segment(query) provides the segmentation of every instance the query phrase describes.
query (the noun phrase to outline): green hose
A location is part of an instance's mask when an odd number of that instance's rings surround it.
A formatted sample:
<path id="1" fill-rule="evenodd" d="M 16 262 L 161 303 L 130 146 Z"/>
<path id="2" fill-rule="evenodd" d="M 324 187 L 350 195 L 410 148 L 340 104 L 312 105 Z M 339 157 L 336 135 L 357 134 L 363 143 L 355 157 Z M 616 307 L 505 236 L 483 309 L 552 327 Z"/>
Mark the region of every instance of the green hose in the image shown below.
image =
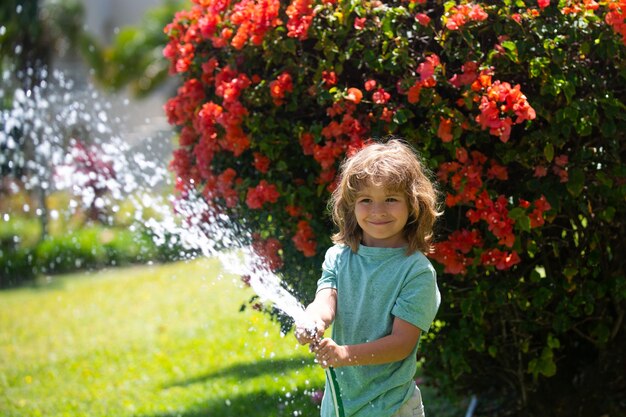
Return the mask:
<path id="1" fill-rule="evenodd" d="M 326 378 L 329 382 L 331 396 L 336 417 L 345 417 L 345 414 L 341 398 L 339 385 L 337 381 L 336 374 L 333 367 L 329 367 L 325 369 Z M 318 335 L 317 329 L 313 327 L 307 331 L 309 334 L 316 339 L 314 343 L 318 343 L 321 339 Z"/>
<path id="2" fill-rule="evenodd" d="M 339 417 L 345 417 L 345 415 L 341 398 L 339 386 L 337 382 L 336 376 L 334 368 L 330 367 L 325 369 L 326 376 L 330 384 L 330 391 L 331 395 L 336 416 Z"/>

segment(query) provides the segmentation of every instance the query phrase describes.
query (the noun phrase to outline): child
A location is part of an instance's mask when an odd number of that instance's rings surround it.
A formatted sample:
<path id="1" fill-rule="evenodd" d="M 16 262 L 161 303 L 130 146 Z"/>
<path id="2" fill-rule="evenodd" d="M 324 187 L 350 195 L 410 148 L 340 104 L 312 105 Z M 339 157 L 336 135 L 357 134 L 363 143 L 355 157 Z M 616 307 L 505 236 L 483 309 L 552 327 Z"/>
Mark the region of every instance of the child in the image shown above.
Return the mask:
<path id="1" fill-rule="evenodd" d="M 396 138 L 384 143 L 370 144 L 342 163 L 340 181 L 329 202 L 333 220 L 340 230 L 332 237 L 335 245 L 327 251 L 315 299 L 306 309 L 307 315 L 316 326 L 317 335 L 301 327 L 296 327 L 296 337 L 301 344 L 309 344 L 321 367 L 334 367 L 341 400 L 346 417 L 399 417 L 424 415 L 420 393 L 414 381 L 418 343 L 421 333 L 428 330 L 438 309 L 440 298 L 434 269 L 424 254 L 429 251 L 433 225 L 438 215 L 437 194 L 417 156 L 408 145 Z M 321 417 L 336 417 L 329 391 L 331 382 L 327 377 L 326 390 L 321 407 Z M 332 324 L 332 338 L 322 338 L 325 330 Z"/>

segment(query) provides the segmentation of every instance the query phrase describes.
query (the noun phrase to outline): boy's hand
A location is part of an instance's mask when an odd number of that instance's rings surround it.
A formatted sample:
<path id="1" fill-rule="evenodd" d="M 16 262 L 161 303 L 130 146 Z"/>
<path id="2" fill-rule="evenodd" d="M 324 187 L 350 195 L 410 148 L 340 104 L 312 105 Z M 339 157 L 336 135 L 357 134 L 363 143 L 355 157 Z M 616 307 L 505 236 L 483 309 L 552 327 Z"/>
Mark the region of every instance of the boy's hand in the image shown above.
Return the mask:
<path id="1" fill-rule="evenodd" d="M 325 329 L 325 324 L 320 321 L 315 321 L 313 327 L 308 327 L 296 326 L 295 336 L 299 343 L 303 345 L 308 344 L 312 344 L 311 350 L 313 350 L 313 345 L 315 345 L 318 341 L 322 339 Z"/>
<path id="2" fill-rule="evenodd" d="M 322 368 L 347 366 L 351 364 L 348 350 L 345 346 L 339 345 L 333 340 L 329 338 L 326 338 L 311 346 L 316 355 L 316 359 Z"/>

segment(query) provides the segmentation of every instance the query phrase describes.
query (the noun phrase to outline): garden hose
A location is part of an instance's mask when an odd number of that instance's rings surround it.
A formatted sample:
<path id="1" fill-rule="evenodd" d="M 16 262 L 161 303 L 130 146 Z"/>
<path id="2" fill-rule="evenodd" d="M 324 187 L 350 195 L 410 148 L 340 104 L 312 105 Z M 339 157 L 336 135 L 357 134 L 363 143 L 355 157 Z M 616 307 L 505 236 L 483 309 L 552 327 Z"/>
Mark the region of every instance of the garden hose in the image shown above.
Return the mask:
<path id="1" fill-rule="evenodd" d="M 330 391 L 332 399 L 336 417 L 345 417 L 343 406 L 341 399 L 340 392 L 335 373 L 334 368 L 330 367 L 325 369 L 326 377 L 330 383 Z"/>
<path id="2" fill-rule="evenodd" d="M 337 379 L 335 371 L 333 367 L 329 367 L 325 369 L 326 377 L 329 382 L 330 392 L 336 417 L 345 417 L 345 414 L 341 398 L 340 389 Z M 308 332 L 316 338 L 315 343 L 319 343 L 322 339 L 318 336 L 317 329 L 308 330 Z"/>

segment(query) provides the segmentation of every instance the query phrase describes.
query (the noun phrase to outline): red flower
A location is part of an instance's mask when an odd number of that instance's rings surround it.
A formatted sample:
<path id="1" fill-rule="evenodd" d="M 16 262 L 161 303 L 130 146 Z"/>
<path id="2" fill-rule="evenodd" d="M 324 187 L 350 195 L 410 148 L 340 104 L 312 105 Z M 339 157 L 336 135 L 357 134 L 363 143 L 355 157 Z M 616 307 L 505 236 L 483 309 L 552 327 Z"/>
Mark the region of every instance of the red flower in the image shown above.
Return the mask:
<path id="1" fill-rule="evenodd" d="M 420 93 L 422 88 L 422 86 L 420 82 L 416 82 L 413 86 L 410 87 L 407 93 L 408 101 L 409 103 L 414 104 L 418 102 L 420 97 Z"/>
<path id="2" fill-rule="evenodd" d="M 280 8 L 280 0 L 242 0 L 233 6 L 229 18 L 230 23 L 238 28 L 235 35 L 232 39 L 231 44 L 235 49 L 242 49 L 248 40 L 254 45 L 260 45 L 263 41 L 265 34 L 271 29 L 280 24 L 279 14 Z M 213 10 L 208 10 L 206 14 L 212 14 Z M 225 2 L 224 8 L 229 2 Z"/>
<path id="3" fill-rule="evenodd" d="M 224 172 L 217 177 L 216 187 L 217 189 L 218 195 L 224 198 L 227 207 L 232 208 L 236 206 L 239 201 L 239 197 L 237 191 L 233 189 L 233 182 L 236 177 L 236 171 L 231 168 L 227 168 Z"/>
<path id="4" fill-rule="evenodd" d="M 419 13 L 417 14 L 416 14 L 415 18 L 419 24 L 423 26 L 427 26 L 429 25 L 431 20 L 429 16 L 427 14 L 423 13 Z"/>
<path id="5" fill-rule="evenodd" d="M 569 161 L 569 159 L 567 155 L 559 155 L 554 158 L 554 164 L 562 168 L 566 167 Z"/>
<path id="6" fill-rule="evenodd" d="M 461 66 L 462 71 L 461 75 L 456 74 L 448 81 L 453 85 L 458 88 L 465 85 L 470 85 L 477 79 L 478 75 L 477 73 L 478 65 L 476 62 L 470 61 Z"/>
<path id="7" fill-rule="evenodd" d="M 252 246 L 255 253 L 263 260 L 265 265 L 272 271 L 276 271 L 282 267 L 284 263 L 280 255 L 280 251 L 282 250 L 282 246 L 278 240 L 278 239 L 271 237 L 265 240 L 261 239 L 258 235 L 254 235 Z"/>
<path id="8" fill-rule="evenodd" d="M 270 93 L 273 99 L 275 105 L 279 106 L 279 105 L 283 104 L 285 95 L 288 92 L 293 92 L 293 84 L 292 79 L 290 73 L 284 72 L 278 76 L 276 80 L 272 81 L 269 86 L 270 88 Z"/>
<path id="9" fill-rule="evenodd" d="M 483 244 L 481 237 L 478 231 L 474 230 L 470 231 L 466 229 L 463 229 L 454 231 L 448 238 L 448 241 L 453 249 L 459 251 L 464 254 L 469 253 L 472 249 L 477 247 L 480 248 L 484 245 Z"/>
<path id="10" fill-rule="evenodd" d="M 374 92 L 372 96 L 374 103 L 379 104 L 384 104 L 388 102 L 390 98 L 390 94 L 380 87 L 379 89 Z"/>
<path id="11" fill-rule="evenodd" d="M 537 0 L 537 5 L 542 9 L 544 9 L 550 5 L 550 0 Z"/>
<path id="12" fill-rule="evenodd" d="M 614 32 L 622 36 L 622 43 L 626 46 L 626 2 L 623 0 L 609 0 L 609 2 L 607 3 L 609 10 L 605 17 L 605 22 L 610 26 L 611 26 Z"/>
<path id="13" fill-rule="evenodd" d="M 491 162 L 491 166 L 488 170 L 487 173 L 487 177 L 491 179 L 496 179 L 501 180 L 503 181 L 508 179 L 508 171 L 506 167 L 502 165 L 497 164 L 496 162 L 492 160 Z"/>
<path id="14" fill-rule="evenodd" d="M 539 165 L 535 167 L 534 174 L 535 177 L 543 177 L 547 175 L 547 168 L 544 166 Z"/>
<path id="15" fill-rule="evenodd" d="M 206 98 L 203 85 L 198 79 L 193 78 L 186 81 L 182 86 L 178 88 L 176 96 L 168 100 L 165 106 L 165 111 L 169 124 L 179 125 L 183 125 L 191 120 L 197 108 Z"/>
<path id="16" fill-rule="evenodd" d="M 313 155 L 314 151 L 315 142 L 314 137 L 311 133 L 307 132 L 305 132 L 301 134 L 299 141 L 301 146 L 303 150 L 304 155 Z"/>
<path id="17" fill-rule="evenodd" d="M 242 91 L 251 85 L 250 79 L 244 74 L 240 73 L 228 66 L 227 66 L 215 76 L 215 94 L 223 98 L 224 102 L 223 105 L 237 101 Z"/>
<path id="18" fill-rule="evenodd" d="M 516 251 L 506 252 L 495 248 L 484 252 L 481 256 L 481 264 L 488 266 L 495 266 L 499 270 L 505 270 L 509 269 L 513 266 L 521 262 L 519 256 Z"/>
<path id="19" fill-rule="evenodd" d="M 296 234 L 292 238 L 292 240 L 297 249 L 301 252 L 307 257 L 310 257 L 316 255 L 316 246 L 315 235 L 312 228 L 306 220 L 302 220 L 298 222 Z"/>
<path id="20" fill-rule="evenodd" d="M 170 169 L 180 178 L 184 179 L 189 178 L 189 174 L 191 169 L 191 155 L 186 149 L 180 148 L 173 151 L 173 158 L 169 165 Z"/>
<path id="21" fill-rule="evenodd" d="M 285 209 L 290 216 L 293 217 L 298 217 L 300 216 L 302 212 L 302 208 L 298 206 L 291 205 L 287 205 L 286 207 L 285 205 Z"/>
<path id="22" fill-rule="evenodd" d="M 261 209 L 263 205 L 267 202 L 275 203 L 280 196 L 279 192 L 277 191 L 277 187 L 273 184 L 268 184 L 266 180 L 261 180 L 257 186 L 253 188 L 252 187 L 248 188 L 246 199 L 246 203 L 250 209 Z"/>
<path id="23" fill-rule="evenodd" d="M 324 84 L 327 88 L 330 87 L 334 86 L 337 82 L 337 77 L 335 72 L 333 71 L 328 71 L 324 70 L 326 71 L 322 71 L 322 79 L 324 83 Z"/>
<path id="24" fill-rule="evenodd" d="M 470 21 L 482 21 L 488 18 L 487 14 L 480 5 L 475 5 L 471 4 L 465 4 L 453 6 L 449 11 L 449 15 L 446 24 L 446 28 L 450 30 L 458 30 Z"/>
<path id="25" fill-rule="evenodd" d="M 433 245 L 433 252 L 429 256 L 444 266 L 444 272 L 451 274 L 459 274 L 464 275 L 467 271 L 467 267 L 473 263 L 473 259 L 467 257 L 453 248 L 451 242 L 445 241 L 447 242 L 438 242 Z"/>
<path id="26" fill-rule="evenodd" d="M 438 128 L 437 135 L 443 142 L 448 142 L 452 141 L 453 137 L 452 130 L 452 120 L 446 118 L 440 117 L 440 123 Z"/>
<path id="27" fill-rule="evenodd" d="M 509 83 L 496 81 L 486 87 L 486 93 L 481 97 L 479 108 L 481 113 L 476 116 L 476 120 L 480 125 L 482 129 L 489 129 L 490 134 L 499 137 L 502 142 L 506 143 L 510 136 L 512 124 L 522 123 L 525 120 L 533 120 L 536 116 L 534 109 L 529 105 L 525 96 L 521 93 L 519 84 L 512 88 Z M 474 89 L 481 89 L 475 82 L 472 87 Z M 509 116 L 514 113 L 517 117 L 515 121 Z M 479 75 L 479 80 L 483 81 Z"/>
<path id="28" fill-rule="evenodd" d="M 377 82 L 374 80 L 372 79 L 365 81 L 364 87 L 366 91 L 370 91 L 377 87 Z"/>
<path id="29" fill-rule="evenodd" d="M 379 119 L 388 123 L 390 123 L 395 113 L 395 110 L 384 107 L 379 118 Z"/>
<path id="30" fill-rule="evenodd" d="M 337 159 L 344 151 L 340 144 L 331 141 L 327 141 L 322 145 L 314 145 L 314 151 L 313 156 L 316 161 L 321 165 L 324 170 L 326 170 L 334 166 Z"/>
<path id="31" fill-rule="evenodd" d="M 357 30 L 361 30 L 365 28 L 365 24 L 367 20 L 368 19 L 364 17 L 362 18 L 356 17 L 355 20 L 354 24 L 354 28 Z"/>
<path id="32" fill-rule="evenodd" d="M 308 30 L 315 15 L 311 0 L 293 0 L 286 10 L 286 13 L 289 18 L 286 26 L 288 30 L 287 36 L 301 40 L 307 39 L 308 35 Z"/>
<path id="33" fill-rule="evenodd" d="M 547 202 L 546 197 L 542 195 L 541 197 L 533 202 L 534 210 L 530 213 L 529 217 L 530 217 L 531 228 L 540 227 L 545 224 L 544 213 L 551 209 L 551 205 Z"/>
<path id="34" fill-rule="evenodd" d="M 431 54 L 426 58 L 424 62 L 420 63 L 416 71 L 420 74 L 420 80 L 423 82 L 433 77 L 436 69 L 438 67 L 441 65 L 439 57 L 435 54 Z"/>
<path id="35" fill-rule="evenodd" d="M 253 164 L 256 169 L 260 172 L 263 173 L 267 173 L 269 169 L 270 165 L 270 160 L 268 157 L 257 152 L 253 153 L 254 160 Z"/>

